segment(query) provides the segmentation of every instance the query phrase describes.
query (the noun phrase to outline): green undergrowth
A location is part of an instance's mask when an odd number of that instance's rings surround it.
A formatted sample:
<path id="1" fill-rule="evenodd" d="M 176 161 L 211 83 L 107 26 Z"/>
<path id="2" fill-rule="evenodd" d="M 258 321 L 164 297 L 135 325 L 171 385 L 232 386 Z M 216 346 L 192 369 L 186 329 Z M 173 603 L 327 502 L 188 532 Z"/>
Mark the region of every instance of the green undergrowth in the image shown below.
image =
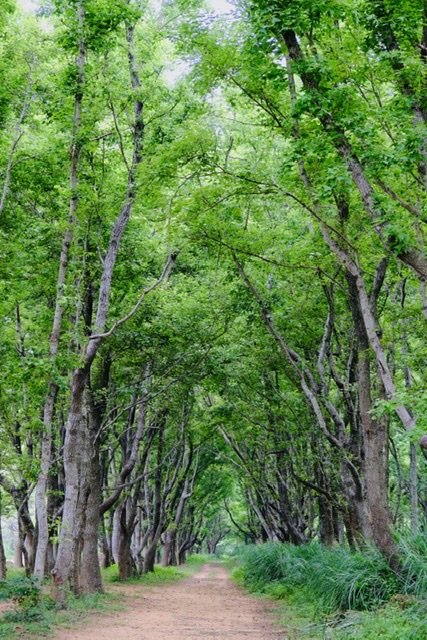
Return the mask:
<path id="1" fill-rule="evenodd" d="M 136 575 L 125 581 L 128 583 L 137 583 L 143 585 L 147 585 L 158 584 L 176 581 L 181 579 L 187 575 L 186 571 L 182 568 L 172 567 L 163 567 L 157 566 L 153 572 L 141 575 Z M 115 583 L 120 582 L 117 565 L 113 565 L 102 572 L 105 583 Z"/>
<path id="2" fill-rule="evenodd" d="M 58 610 L 54 602 L 48 594 L 48 585 L 40 589 L 35 581 L 26 577 L 23 571 L 9 571 L 7 580 L 0 584 L 0 601 L 7 603 L 8 609 L 0 619 L 0 640 L 31 639 L 51 637 L 56 626 L 63 626 L 67 627 L 78 623 L 92 612 L 109 612 L 123 608 L 122 597 L 108 586 L 118 582 L 118 567 L 114 565 L 106 569 L 102 569 L 103 581 L 107 588 L 107 593 L 103 594 L 87 595 L 77 598 L 70 594 L 68 598 L 68 608 L 64 610 Z M 192 574 L 203 564 L 208 560 L 203 556 L 191 556 L 183 567 L 164 567 L 156 566 L 154 572 L 133 578 L 126 582 L 147 586 L 171 583 L 185 578 Z"/>
<path id="3" fill-rule="evenodd" d="M 287 629 L 290 638 L 304 638 L 308 640 L 343 640 L 347 638 L 357 640 L 427 640 L 427 553 L 425 541 L 421 538 L 407 538 L 400 541 L 404 570 L 399 577 L 390 569 L 382 556 L 375 549 L 367 548 L 362 552 L 353 552 L 344 547 L 327 548 L 317 543 L 299 546 L 276 543 L 247 547 L 238 551 L 233 578 L 252 592 L 278 601 L 278 613 Z"/>
<path id="4" fill-rule="evenodd" d="M 154 571 L 149 573 L 134 576 L 125 582 L 129 583 L 135 583 L 143 585 L 148 585 L 165 583 L 177 581 L 189 576 L 203 564 L 209 562 L 209 557 L 195 554 L 189 557 L 185 565 L 177 567 L 164 567 L 156 565 Z M 105 584 L 120 582 L 117 564 L 102 570 L 103 580 Z"/>
<path id="5" fill-rule="evenodd" d="M 70 626 L 82 620 L 90 613 L 94 611 L 107 612 L 117 607 L 117 599 L 109 594 L 93 594 L 76 598 L 70 595 L 68 601 L 68 609 L 59 611 L 52 600 L 46 595 L 41 595 L 37 605 L 26 608 L 22 608 L 19 604 L 15 604 L 13 608 L 5 613 L 0 620 L 0 639 L 11 640 L 21 638 L 30 639 L 50 637 L 55 627 L 62 626 Z"/>

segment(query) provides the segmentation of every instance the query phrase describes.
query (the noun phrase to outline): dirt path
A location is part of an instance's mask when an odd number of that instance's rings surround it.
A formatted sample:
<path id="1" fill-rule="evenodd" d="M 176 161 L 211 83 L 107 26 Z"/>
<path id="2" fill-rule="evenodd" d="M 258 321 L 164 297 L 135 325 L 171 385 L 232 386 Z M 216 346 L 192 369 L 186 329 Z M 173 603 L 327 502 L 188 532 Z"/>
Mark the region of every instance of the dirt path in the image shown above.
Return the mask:
<path id="1" fill-rule="evenodd" d="M 153 587 L 133 586 L 123 588 L 128 597 L 128 611 L 93 617 L 79 629 L 59 631 L 54 640 L 188 640 L 192 639 L 205 640 L 286 640 L 286 634 L 275 626 L 265 603 L 243 593 L 231 582 L 224 568 L 219 565 L 206 565 L 192 577 L 178 583 Z"/>

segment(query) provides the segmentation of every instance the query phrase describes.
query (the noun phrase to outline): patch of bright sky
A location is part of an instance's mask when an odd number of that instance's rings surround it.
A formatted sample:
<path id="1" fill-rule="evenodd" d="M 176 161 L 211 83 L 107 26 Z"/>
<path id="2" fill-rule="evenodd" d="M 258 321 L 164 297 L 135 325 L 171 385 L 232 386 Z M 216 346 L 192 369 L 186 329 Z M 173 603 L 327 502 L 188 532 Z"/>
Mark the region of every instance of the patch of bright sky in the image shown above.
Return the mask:
<path id="1" fill-rule="evenodd" d="M 229 2 L 226 0 L 210 0 L 208 4 L 212 9 L 215 14 L 219 15 L 223 15 L 229 13 L 233 10 L 233 5 Z"/>
<path id="2" fill-rule="evenodd" d="M 181 58 L 170 63 L 163 71 L 163 76 L 169 85 L 173 85 L 188 73 L 191 65 L 186 61 Z M 210 12 L 219 17 L 223 17 L 233 12 L 233 4 L 227 0 L 208 0 L 207 5 Z M 40 0 L 17 0 L 18 5 L 27 13 L 31 14 L 35 14 L 41 3 Z M 152 4 L 155 8 L 160 8 L 161 0 L 151 0 Z"/>
<path id="3" fill-rule="evenodd" d="M 181 58 L 170 63 L 167 68 L 165 68 L 162 74 L 169 86 L 173 86 L 189 72 L 191 68 L 191 63 Z M 232 14 L 234 6 L 232 3 L 227 0 L 208 0 L 206 4 L 209 11 L 211 13 L 218 17 L 225 17 Z M 161 5 L 161 0 L 152 0 L 154 5 Z"/>
<path id="4" fill-rule="evenodd" d="M 232 11 L 233 7 L 231 3 L 227 0 L 209 0 L 208 4 L 214 13 L 218 15 L 223 15 L 228 13 Z M 25 11 L 29 13 L 35 13 L 39 5 L 39 0 L 18 0 L 18 3 L 21 7 Z"/>
<path id="5" fill-rule="evenodd" d="M 29 13 L 35 13 L 39 5 L 38 0 L 18 0 L 18 5 L 20 5 L 23 10 Z"/>

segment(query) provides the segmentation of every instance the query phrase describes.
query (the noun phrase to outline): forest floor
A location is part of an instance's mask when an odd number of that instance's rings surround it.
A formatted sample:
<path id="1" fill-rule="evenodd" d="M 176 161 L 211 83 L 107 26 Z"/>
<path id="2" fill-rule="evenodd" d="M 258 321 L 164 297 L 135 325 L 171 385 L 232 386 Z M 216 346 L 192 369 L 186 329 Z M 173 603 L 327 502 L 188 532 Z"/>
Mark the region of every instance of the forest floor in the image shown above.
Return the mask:
<path id="1" fill-rule="evenodd" d="M 226 570 L 219 564 L 206 564 L 193 576 L 177 583 L 156 586 L 124 585 L 113 587 L 115 593 L 119 592 L 127 610 L 106 614 L 90 616 L 81 627 L 58 631 L 55 636 L 55 640 L 265 640 L 287 640 L 287 636 L 275 623 L 273 613 L 267 603 L 246 594 L 230 580 Z"/>

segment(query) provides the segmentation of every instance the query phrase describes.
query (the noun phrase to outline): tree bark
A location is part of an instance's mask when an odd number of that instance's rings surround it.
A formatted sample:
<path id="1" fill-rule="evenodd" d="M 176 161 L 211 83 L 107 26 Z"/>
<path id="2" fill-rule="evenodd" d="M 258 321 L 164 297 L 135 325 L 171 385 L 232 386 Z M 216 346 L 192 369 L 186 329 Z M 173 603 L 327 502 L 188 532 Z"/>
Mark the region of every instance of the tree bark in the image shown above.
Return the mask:
<path id="1" fill-rule="evenodd" d="M 373 406 L 371 394 L 371 385 L 370 344 L 367 332 L 364 326 L 362 304 L 359 296 L 361 288 L 357 286 L 357 278 L 347 271 L 351 309 L 358 342 L 358 389 L 360 418 L 363 430 L 364 458 L 364 466 L 370 530 L 370 534 L 375 544 L 386 557 L 394 570 L 399 570 L 399 554 L 391 533 L 392 521 L 388 503 L 388 424 L 386 418 L 373 419 L 372 414 Z M 375 311 L 379 289 L 374 297 L 369 301 L 370 312 L 375 323 Z"/>
<path id="2" fill-rule="evenodd" d="M 73 566 L 73 562 L 77 541 L 73 533 L 79 505 L 81 431 L 83 427 L 83 415 L 84 395 L 91 368 L 102 341 L 102 335 L 105 329 L 109 307 L 113 273 L 121 240 L 129 220 L 136 194 L 136 170 L 142 159 L 142 147 L 144 131 L 143 103 L 136 94 L 134 106 L 134 148 L 132 164 L 129 173 L 125 201 L 112 229 L 108 250 L 104 258 L 99 290 L 94 332 L 89 338 L 85 349 L 83 366 L 76 369 L 73 373 L 71 387 L 71 404 L 67 422 L 64 449 L 65 493 L 63 514 L 57 558 L 53 572 L 54 596 L 58 603 L 65 607 L 67 581 Z M 126 29 L 130 72 L 132 87 L 136 93 L 140 85 L 134 53 L 134 25 L 128 25 Z"/>
<path id="3" fill-rule="evenodd" d="M 128 513 L 127 515 L 128 502 L 126 499 L 120 507 L 118 539 L 118 546 L 117 557 L 119 569 L 119 579 L 123 581 L 129 579 L 134 574 L 134 565 L 131 552 L 131 547 L 133 527 L 128 521 Z"/>
<path id="4" fill-rule="evenodd" d="M 2 502 L 1 500 L 2 496 L 0 491 L 0 581 L 5 580 L 7 572 L 6 559 L 5 551 L 4 546 L 2 530 Z"/>
<path id="5" fill-rule="evenodd" d="M 417 450 L 415 444 L 410 442 L 410 459 L 409 482 L 409 491 L 411 506 L 411 531 L 414 536 L 419 532 L 419 519 L 418 496 L 418 483 L 417 460 Z"/>
<path id="6" fill-rule="evenodd" d="M 100 518 L 99 507 L 101 500 L 101 476 L 99 464 L 99 448 L 96 441 L 94 444 L 94 435 L 92 429 L 89 437 L 91 441 L 89 445 L 91 453 L 89 462 L 88 483 L 88 495 L 85 510 L 85 524 L 83 534 L 82 564 L 81 588 L 83 593 L 99 593 L 103 591 L 102 581 L 98 551 L 99 530 Z"/>
<path id="7" fill-rule="evenodd" d="M 150 525 L 150 541 L 144 552 L 143 573 L 153 572 L 155 563 L 157 547 L 159 543 L 163 530 L 164 520 L 164 502 L 165 498 L 164 491 L 162 496 L 163 482 L 162 483 L 163 466 L 164 433 L 166 418 L 166 413 L 162 413 L 158 422 L 158 430 L 159 428 L 156 462 L 155 482 L 154 491 L 153 519 Z"/>
<path id="8" fill-rule="evenodd" d="M 176 543 L 177 531 L 183 516 L 186 501 L 191 497 L 192 493 L 190 486 L 189 479 L 185 478 L 184 486 L 180 498 L 174 521 L 170 528 L 166 531 L 163 549 L 163 555 L 162 562 L 163 566 L 172 566 L 176 565 Z"/>
<path id="9" fill-rule="evenodd" d="M 53 361 L 58 353 L 63 313 L 63 307 L 62 298 L 68 270 L 69 253 L 73 237 L 73 231 L 78 202 L 78 169 L 81 147 L 79 139 L 81 125 L 86 49 L 83 36 L 84 22 L 84 8 L 81 1 L 77 7 L 79 30 L 79 50 L 76 61 L 77 79 L 77 88 L 75 96 L 74 108 L 72 141 L 71 145 L 70 186 L 71 191 L 68 222 L 62 243 L 57 281 L 54 316 L 49 343 L 49 358 Z M 45 576 L 46 556 L 49 540 L 49 529 L 46 493 L 51 462 L 52 434 L 54 410 L 58 387 L 55 381 L 51 379 L 48 386 L 48 392 L 43 410 L 43 428 L 41 438 L 41 450 L 40 471 L 35 491 L 35 507 L 38 531 L 38 536 L 34 570 L 35 577 L 41 580 Z"/>

